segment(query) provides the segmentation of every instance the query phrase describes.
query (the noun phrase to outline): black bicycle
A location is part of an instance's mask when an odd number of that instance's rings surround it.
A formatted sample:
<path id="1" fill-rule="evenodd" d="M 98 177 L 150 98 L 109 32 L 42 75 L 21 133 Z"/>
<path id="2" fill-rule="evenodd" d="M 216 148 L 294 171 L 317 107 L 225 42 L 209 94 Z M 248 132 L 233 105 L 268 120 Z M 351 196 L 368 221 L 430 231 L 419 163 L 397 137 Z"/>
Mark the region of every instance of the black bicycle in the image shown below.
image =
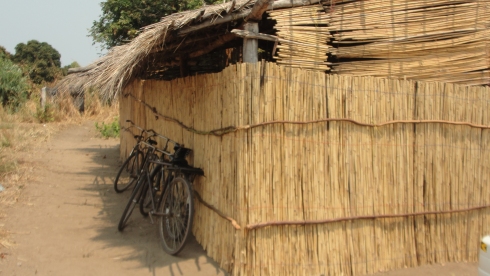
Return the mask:
<path id="1" fill-rule="evenodd" d="M 144 159 L 142 172 L 139 176 L 135 187 L 131 195 L 127 205 L 121 217 L 118 227 L 119 231 L 123 231 L 126 226 L 135 206 L 139 204 L 140 212 L 145 216 L 149 216 L 152 224 L 154 223 L 154 216 L 158 218 L 159 231 L 162 247 L 165 252 L 174 255 L 180 252 L 184 246 L 192 229 L 193 215 L 193 190 L 192 183 L 195 177 L 199 175 L 204 175 L 202 169 L 196 168 L 187 164 L 186 157 L 192 150 L 184 147 L 166 137 L 156 134 L 166 140 L 164 150 L 156 149 L 156 142 L 150 143 L 143 141 L 142 143 L 147 149 L 147 153 Z M 174 153 L 167 152 L 167 149 L 169 142 L 174 144 Z"/>
<path id="2" fill-rule="evenodd" d="M 140 173 L 143 166 L 143 160 L 146 154 L 145 149 L 141 144 L 142 141 L 147 141 L 156 135 L 154 131 L 148 130 L 143 129 L 134 124 L 130 119 L 125 121 L 131 123 L 131 127 L 137 128 L 140 132 L 140 135 L 133 135 L 137 142 L 131 151 L 127 159 L 123 163 L 118 172 L 114 181 L 114 189 L 118 194 L 126 190 L 135 183 Z"/>

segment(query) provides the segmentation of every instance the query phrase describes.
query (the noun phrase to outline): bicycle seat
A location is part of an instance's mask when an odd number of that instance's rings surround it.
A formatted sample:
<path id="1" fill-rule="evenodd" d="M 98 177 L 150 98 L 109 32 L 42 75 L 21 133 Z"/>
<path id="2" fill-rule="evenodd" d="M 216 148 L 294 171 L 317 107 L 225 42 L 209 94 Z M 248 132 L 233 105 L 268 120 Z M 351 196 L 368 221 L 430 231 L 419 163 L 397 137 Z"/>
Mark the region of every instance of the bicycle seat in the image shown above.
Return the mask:
<path id="1" fill-rule="evenodd" d="M 148 138 L 148 143 L 153 146 L 157 145 L 157 142 L 155 140 L 149 139 Z"/>
<path id="2" fill-rule="evenodd" d="M 174 164 L 181 166 L 188 166 L 188 162 L 187 162 L 186 158 L 192 151 L 192 149 L 187 148 L 179 146 L 174 146 L 174 153 L 170 161 Z"/>

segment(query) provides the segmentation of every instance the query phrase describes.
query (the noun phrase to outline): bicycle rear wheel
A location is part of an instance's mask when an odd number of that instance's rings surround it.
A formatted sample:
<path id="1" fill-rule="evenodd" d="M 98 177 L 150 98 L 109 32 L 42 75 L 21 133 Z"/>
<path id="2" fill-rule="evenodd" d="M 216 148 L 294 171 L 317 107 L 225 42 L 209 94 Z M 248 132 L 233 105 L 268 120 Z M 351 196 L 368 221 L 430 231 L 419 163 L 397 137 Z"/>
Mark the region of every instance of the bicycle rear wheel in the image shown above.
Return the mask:
<path id="1" fill-rule="evenodd" d="M 121 193 L 130 187 L 137 179 L 141 169 L 143 157 L 143 154 L 139 151 L 134 151 L 125 161 L 118 172 L 114 182 L 114 189 L 117 193 Z"/>
<path id="2" fill-rule="evenodd" d="M 160 203 L 159 213 L 166 214 L 159 219 L 159 232 L 161 239 L 161 243 L 164 251 L 172 255 L 178 254 L 183 248 L 192 229 L 193 215 L 193 193 L 191 183 L 186 179 L 180 176 L 174 178 L 170 183 L 166 190 L 161 205 Z"/>
<path id="3" fill-rule="evenodd" d="M 120 219 L 118 226 L 118 231 L 123 231 L 127 224 L 128 220 L 132 213 L 135 207 L 139 200 L 140 200 L 142 187 L 146 186 L 146 182 L 143 178 L 142 180 L 138 182 L 135 188 L 132 193 Z"/>

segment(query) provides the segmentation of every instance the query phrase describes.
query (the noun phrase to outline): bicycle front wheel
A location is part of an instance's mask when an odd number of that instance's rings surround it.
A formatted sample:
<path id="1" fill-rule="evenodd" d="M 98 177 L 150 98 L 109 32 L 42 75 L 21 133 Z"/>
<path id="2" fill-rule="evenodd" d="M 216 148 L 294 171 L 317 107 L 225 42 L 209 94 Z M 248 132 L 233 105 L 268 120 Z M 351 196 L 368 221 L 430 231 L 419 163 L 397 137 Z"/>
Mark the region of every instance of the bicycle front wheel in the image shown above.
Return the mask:
<path id="1" fill-rule="evenodd" d="M 134 151 L 125 161 L 118 172 L 114 182 L 114 189 L 117 193 L 121 193 L 130 187 L 137 179 L 140 172 L 143 158 L 143 154 L 139 151 Z"/>
<path id="2" fill-rule="evenodd" d="M 164 251 L 172 255 L 178 254 L 183 248 L 192 229 L 193 213 L 193 193 L 191 183 L 186 179 L 182 177 L 175 177 L 170 183 L 166 190 L 161 205 L 160 203 L 159 213 L 164 214 L 159 220 L 159 232 L 161 239 L 161 243 Z"/>
<path id="3" fill-rule="evenodd" d="M 146 181 L 142 180 L 143 181 L 138 182 L 130 197 L 121 217 L 118 226 L 118 230 L 122 232 L 126 226 L 129 218 L 131 215 L 135 207 L 139 200 L 140 200 L 142 187 L 146 186 Z"/>

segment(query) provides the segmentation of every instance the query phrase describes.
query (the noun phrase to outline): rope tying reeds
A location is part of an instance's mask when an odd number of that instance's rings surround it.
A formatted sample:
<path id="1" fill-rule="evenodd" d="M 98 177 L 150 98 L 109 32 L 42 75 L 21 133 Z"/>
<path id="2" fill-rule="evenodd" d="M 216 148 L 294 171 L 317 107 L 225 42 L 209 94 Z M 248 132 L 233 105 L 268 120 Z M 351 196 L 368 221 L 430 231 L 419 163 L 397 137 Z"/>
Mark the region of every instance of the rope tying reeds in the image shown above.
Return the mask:
<path id="1" fill-rule="evenodd" d="M 137 135 L 131 131 L 132 126 L 128 127 L 121 126 L 120 129 L 123 131 L 128 132 L 133 136 Z"/>
<path id="2" fill-rule="evenodd" d="M 248 230 L 252 230 L 266 227 L 271 226 L 288 226 L 295 225 L 299 226 L 303 225 L 325 224 L 345 221 L 362 220 L 374 219 L 393 218 L 399 218 L 403 217 L 435 215 L 447 214 L 464 212 L 468 212 L 478 210 L 486 208 L 490 208 L 490 204 L 485 205 L 477 206 L 467 208 L 451 210 L 441 211 L 432 211 L 420 212 L 397 214 L 389 214 L 375 215 L 359 216 L 343 217 L 330 219 L 316 220 L 290 221 L 272 221 L 259 223 L 249 224 L 244 228 Z M 230 221 L 236 230 L 240 230 L 241 228 L 239 224 L 232 218 L 226 215 L 222 212 L 213 206 L 203 200 L 201 196 L 195 191 L 194 192 L 195 196 L 201 203 L 220 216 L 229 221 Z"/>
<path id="3" fill-rule="evenodd" d="M 205 206 L 223 218 L 231 222 L 231 223 L 236 230 L 240 230 L 241 228 L 241 226 L 232 218 L 228 216 L 227 216 L 222 212 L 212 205 L 204 201 L 200 195 L 195 191 L 194 190 L 194 194 L 199 201 L 200 202 Z"/>
<path id="4" fill-rule="evenodd" d="M 486 208 L 490 208 L 490 204 L 485 205 L 477 206 L 467 208 L 451 210 L 441 211 L 432 211 L 420 212 L 397 214 L 389 214 L 375 215 L 359 216 L 343 217 L 330 219 L 316 220 L 290 221 L 272 221 L 259 223 L 249 224 L 244 228 L 248 230 L 252 230 L 266 227 L 271 226 L 288 226 L 295 225 L 299 226 L 303 225 L 325 224 L 345 221 L 362 220 L 374 219 L 393 218 L 399 218 L 403 217 L 435 215 L 447 214 L 464 212 L 468 212 L 478 210 Z M 196 198 L 204 205 L 225 219 L 231 222 L 231 223 L 237 231 L 241 229 L 240 225 L 232 218 L 226 215 L 215 207 L 204 201 L 198 193 L 194 191 Z"/>
<path id="5" fill-rule="evenodd" d="M 137 102 L 141 103 L 143 105 L 147 108 L 151 110 L 156 117 L 156 119 L 160 118 L 160 117 L 168 121 L 174 122 L 186 130 L 192 133 L 203 135 L 208 135 L 221 136 L 225 134 L 233 132 L 237 130 L 237 128 L 232 126 L 217 129 L 209 131 L 202 131 L 188 126 L 176 119 L 165 115 L 157 111 L 156 107 L 154 107 L 145 102 L 131 94 L 125 94 L 125 96 L 129 96 Z"/>
<path id="6" fill-rule="evenodd" d="M 298 225 L 323 224 L 337 222 L 356 220 L 378 219 L 387 218 L 393 218 L 406 217 L 426 215 L 437 215 L 454 213 L 474 211 L 490 207 L 490 204 L 487 205 L 477 206 L 468 208 L 452 210 L 442 211 L 433 211 L 421 212 L 398 214 L 372 215 L 365 216 L 361 216 L 343 217 L 331 219 L 319 220 L 292 221 L 275 221 L 259 223 L 251 224 L 246 225 L 246 229 L 250 230 L 267 227 L 268 226 Z"/>
<path id="7" fill-rule="evenodd" d="M 189 132 L 201 135 L 206 135 L 221 136 L 241 130 L 247 130 L 263 126 L 279 124 L 288 124 L 301 125 L 321 123 L 332 122 L 349 122 L 359 126 L 374 127 L 374 128 L 398 124 L 426 124 L 437 123 L 449 125 L 459 125 L 468 126 L 473 128 L 486 129 L 490 129 L 490 126 L 486 125 L 472 124 L 474 123 L 443 120 L 395 120 L 379 123 L 366 123 L 347 118 L 324 118 L 315 120 L 301 121 L 281 120 L 277 120 L 241 126 L 227 126 L 227 127 L 210 130 L 199 130 L 189 126 L 174 118 L 165 115 L 160 112 L 153 106 L 138 98 L 132 94 L 129 93 L 124 96 L 129 96 L 136 101 L 140 103 L 150 110 L 155 115 L 157 119 L 161 117 L 166 120 L 176 123 Z"/>

